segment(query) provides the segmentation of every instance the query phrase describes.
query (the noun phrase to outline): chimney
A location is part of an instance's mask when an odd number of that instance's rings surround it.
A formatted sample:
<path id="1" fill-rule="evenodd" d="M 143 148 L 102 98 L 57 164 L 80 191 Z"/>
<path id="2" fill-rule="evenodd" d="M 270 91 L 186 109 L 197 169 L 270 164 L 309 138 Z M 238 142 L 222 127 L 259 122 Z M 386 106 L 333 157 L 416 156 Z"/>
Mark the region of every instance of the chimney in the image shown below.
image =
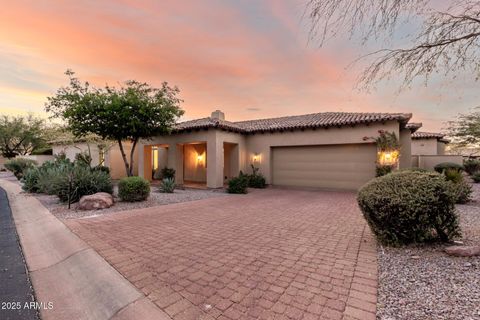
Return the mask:
<path id="1" fill-rule="evenodd" d="M 215 111 L 211 113 L 211 118 L 215 119 L 224 120 L 225 120 L 225 114 L 223 112 L 219 110 L 215 110 Z"/>

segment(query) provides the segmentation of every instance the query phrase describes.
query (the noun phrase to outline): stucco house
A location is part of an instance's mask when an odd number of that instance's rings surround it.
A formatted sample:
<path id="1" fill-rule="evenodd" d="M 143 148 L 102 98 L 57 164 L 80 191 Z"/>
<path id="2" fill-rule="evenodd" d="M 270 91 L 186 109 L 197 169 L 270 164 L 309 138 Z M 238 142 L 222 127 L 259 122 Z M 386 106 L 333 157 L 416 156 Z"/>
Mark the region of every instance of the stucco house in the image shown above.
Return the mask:
<path id="1" fill-rule="evenodd" d="M 444 138 L 445 134 L 440 133 L 426 132 L 417 132 L 412 133 L 412 155 L 445 155 L 445 148 L 449 141 Z"/>
<path id="2" fill-rule="evenodd" d="M 151 180 L 155 171 L 166 166 L 176 170 L 176 182 L 182 184 L 203 184 L 210 188 L 221 188 L 230 178 L 238 175 L 240 171 L 249 172 L 252 164 L 266 177 L 267 183 L 277 186 L 302 187 L 316 187 L 332 189 L 355 190 L 375 176 L 377 149 L 373 139 L 378 136 L 380 130 L 395 132 L 402 146 L 399 167 L 406 168 L 411 166 L 411 128 L 406 127 L 412 115 L 404 113 L 360 113 L 328 112 L 276 118 L 231 122 L 226 119 L 223 112 L 216 110 L 209 117 L 179 123 L 170 135 L 139 141 L 138 174 Z"/>

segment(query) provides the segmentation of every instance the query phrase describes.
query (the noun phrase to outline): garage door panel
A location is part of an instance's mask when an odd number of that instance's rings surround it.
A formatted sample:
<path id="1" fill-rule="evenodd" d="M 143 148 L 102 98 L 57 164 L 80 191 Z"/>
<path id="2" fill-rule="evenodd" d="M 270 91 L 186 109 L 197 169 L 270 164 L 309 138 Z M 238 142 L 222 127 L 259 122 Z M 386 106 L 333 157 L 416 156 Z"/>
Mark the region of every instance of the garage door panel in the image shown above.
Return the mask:
<path id="1" fill-rule="evenodd" d="M 273 176 L 273 184 L 276 185 L 306 187 L 313 187 L 339 189 L 355 190 L 369 180 L 374 177 L 375 171 L 376 149 L 375 145 L 369 144 L 357 144 L 353 145 L 339 145 L 288 147 L 276 147 L 272 148 Z"/>

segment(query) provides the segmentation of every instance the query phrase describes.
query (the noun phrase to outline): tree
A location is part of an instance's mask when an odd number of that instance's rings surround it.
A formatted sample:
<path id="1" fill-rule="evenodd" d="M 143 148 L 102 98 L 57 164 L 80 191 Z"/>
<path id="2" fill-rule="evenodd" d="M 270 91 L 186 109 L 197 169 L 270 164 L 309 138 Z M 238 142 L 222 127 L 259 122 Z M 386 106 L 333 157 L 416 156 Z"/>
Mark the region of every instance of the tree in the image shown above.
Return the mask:
<path id="1" fill-rule="evenodd" d="M 19 155 L 26 155 L 31 153 L 35 149 L 47 146 L 46 145 L 46 140 L 44 136 L 45 121 L 43 119 L 37 118 L 31 115 L 11 117 L 4 115 L 0 117 L 0 152 L 3 157 L 8 158 L 13 158 Z"/>
<path id="2" fill-rule="evenodd" d="M 139 140 L 151 138 L 152 136 L 168 134 L 178 119 L 184 112 L 179 106 L 182 101 L 177 96 L 180 90 L 176 87 L 170 87 L 165 81 L 160 88 L 153 88 L 148 84 L 132 80 L 128 81 L 122 86 L 118 88 L 107 86 L 100 88 L 93 87 L 87 82 L 81 82 L 70 69 L 66 73 L 70 81 L 69 86 L 59 88 L 54 96 L 48 98 L 46 105 L 46 111 L 52 113 L 53 116 L 64 120 L 68 129 L 77 137 L 81 137 L 91 134 L 99 135 L 102 139 L 116 141 L 119 146 L 128 176 L 133 176 L 134 151 Z M 124 146 L 125 141 L 131 142 L 131 148 L 128 160 Z"/>
<path id="3" fill-rule="evenodd" d="M 480 111 L 474 111 L 468 114 L 460 114 L 457 119 L 457 120 L 449 122 L 448 135 L 452 140 L 455 149 L 470 149 L 470 155 L 474 155 L 480 146 Z M 477 110 L 480 108 L 476 108 Z"/>
<path id="4" fill-rule="evenodd" d="M 420 27 L 417 33 L 407 38 L 411 44 L 404 47 L 382 49 L 363 56 L 360 60 L 368 58 L 372 59 L 368 66 L 359 77 L 359 83 L 361 87 L 366 88 L 383 79 L 389 78 L 393 75 L 402 74 L 403 79 L 402 88 L 410 85 L 415 78 L 423 77 L 426 84 L 433 73 L 442 73 L 455 77 L 456 73 L 463 71 L 470 72 L 477 81 L 480 75 L 479 49 L 480 45 L 480 1 L 464 0 L 449 0 L 445 10 L 441 8 L 442 2 L 431 0 L 309 0 L 306 13 L 311 23 L 310 35 L 312 39 L 318 39 L 321 45 L 345 30 L 350 36 L 361 35 L 364 44 L 372 39 L 389 38 L 393 36 L 397 27 L 406 23 L 413 25 L 418 23 Z"/>

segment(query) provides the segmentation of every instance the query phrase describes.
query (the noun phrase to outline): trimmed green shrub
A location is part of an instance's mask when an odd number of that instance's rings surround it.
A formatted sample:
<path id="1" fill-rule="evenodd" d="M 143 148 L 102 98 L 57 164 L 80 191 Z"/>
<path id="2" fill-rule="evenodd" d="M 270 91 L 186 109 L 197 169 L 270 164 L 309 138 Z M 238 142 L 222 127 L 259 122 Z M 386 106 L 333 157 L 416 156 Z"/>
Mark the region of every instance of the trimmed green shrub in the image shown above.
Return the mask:
<path id="1" fill-rule="evenodd" d="M 228 183 L 227 193 L 238 194 L 245 194 L 249 191 L 247 191 L 248 183 L 248 176 L 243 174 L 241 171 L 238 177 L 231 178 Z"/>
<path id="2" fill-rule="evenodd" d="M 429 173 L 414 171 L 400 171 L 373 179 L 361 188 L 357 196 L 358 203 L 371 229 L 381 243 L 394 246 L 438 240 L 445 242 L 461 234 L 454 206 L 454 197 L 451 192 L 451 182 L 446 181 L 444 177 L 437 173 Z"/>
<path id="3" fill-rule="evenodd" d="M 376 167 L 376 177 L 378 177 L 386 175 L 392 172 L 394 167 L 391 165 L 382 165 L 378 164 Z"/>
<path id="4" fill-rule="evenodd" d="M 143 201 L 147 199 L 150 193 L 150 185 L 149 181 L 141 177 L 134 176 L 132 177 L 127 177 L 123 178 L 119 181 L 118 188 L 119 197 L 124 201 L 131 202 L 139 201 Z"/>
<path id="5" fill-rule="evenodd" d="M 26 170 L 21 180 L 22 184 L 22 190 L 23 190 L 30 193 L 35 193 L 39 192 L 38 181 L 40 174 L 41 173 L 39 168 L 37 167 L 31 167 Z"/>
<path id="6" fill-rule="evenodd" d="M 12 172 L 19 181 L 23 176 L 24 172 L 24 171 L 36 165 L 36 161 L 28 159 L 20 158 L 16 158 L 7 161 L 4 163 L 4 167 L 8 170 Z"/>
<path id="7" fill-rule="evenodd" d="M 478 173 L 474 173 L 471 177 L 472 179 L 475 183 L 479 183 L 480 181 L 480 172 L 476 172 Z"/>
<path id="8" fill-rule="evenodd" d="M 480 172 L 480 160 L 474 159 L 468 159 L 464 161 L 464 166 L 465 170 L 469 175 L 473 175 L 478 172 Z"/>
<path id="9" fill-rule="evenodd" d="M 173 193 L 176 187 L 175 180 L 171 178 L 166 178 L 162 180 L 162 181 L 159 188 L 160 192 L 165 193 Z"/>
<path id="10" fill-rule="evenodd" d="M 175 173 L 176 173 L 175 169 L 166 167 L 162 169 L 161 170 L 161 176 L 158 178 L 165 179 L 171 179 L 175 180 Z"/>
<path id="11" fill-rule="evenodd" d="M 434 168 L 434 170 L 439 173 L 443 173 L 443 171 L 449 169 L 459 171 L 463 171 L 465 170 L 464 166 L 456 163 L 448 162 L 438 163 Z"/>

